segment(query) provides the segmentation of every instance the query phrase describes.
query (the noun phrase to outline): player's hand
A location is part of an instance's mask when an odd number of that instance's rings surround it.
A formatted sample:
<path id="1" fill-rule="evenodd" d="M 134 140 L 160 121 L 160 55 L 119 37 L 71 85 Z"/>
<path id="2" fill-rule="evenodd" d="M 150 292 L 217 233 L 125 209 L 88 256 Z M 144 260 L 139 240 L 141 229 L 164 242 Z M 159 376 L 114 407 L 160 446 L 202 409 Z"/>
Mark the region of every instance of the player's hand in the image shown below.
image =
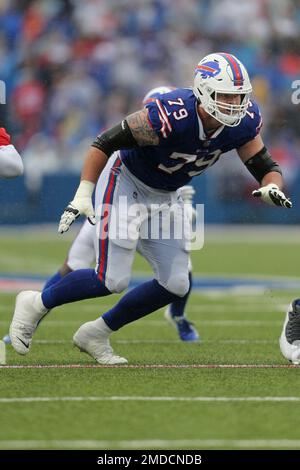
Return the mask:
<path id="1" fill-rule="evenodd" d="M 5 146 L 10 144 L 11 143 L 11 139 L 10 136 L 5 129 L 6 128 L 1 127 L 0 130 L 0 146 Z"/>
<path id="2" fill-rule="evenodd" d="M 96 222 L 91 198 L 87 199 L 83 198 L 74 198 L 65 209 L 61 217 L 58 230 L 59 233 L 63 233 L 69 230 L 70 227 L 73 223 L 81 214 L 85 214 L 88 218 L 89 222 L 94 226 Z"/>
<path id="3" fill-rule="evenodd" d="M 271 183 L 258 189 L 253 191 L 252 194 L 254 197 L 258 197 L 262 199 L 266 204 L 280 206 L 287 208 L 291 208 L 292 207 L 292 203 L 290 199 L 285 196 L 285 195 L 279 188 L 276 184 Z"/>
<path id="4" fill-rule="evenodd" d="M 193 201 L 193 197 L 195 193 L 195 189 L 190 185 L 186 185 L 181 187 L 177 190 L 177 192 L 181 197 L 184 203 L 184 210 L 188 217 L 190 224 L 193 224 L 196 219 L 196 211 L 193 207 L 192 205 Z"/>
<path id="5" fill-rule="evenodd" d="M 179 192 L 181 196 L 183 201 L 186 203 L 192 203 L 193 197 L 195 193 L 195 189 L 190 185 L 186 185 L 179 188 L 178 191 Z"/>
<path id="6" fill-rule="evenodd" d="M 68 231 L 73 222 L 81 215 L 86 215 L 89 221 L 92 225 L 96 224 L 95 214 L 92 202 L 92 196 L 93 190 L 95 185 L 88 181 L 81 181 L 77 191 L 74 198 L 65 209 L 61 217 L 58 230 L 59 234 Z"/>

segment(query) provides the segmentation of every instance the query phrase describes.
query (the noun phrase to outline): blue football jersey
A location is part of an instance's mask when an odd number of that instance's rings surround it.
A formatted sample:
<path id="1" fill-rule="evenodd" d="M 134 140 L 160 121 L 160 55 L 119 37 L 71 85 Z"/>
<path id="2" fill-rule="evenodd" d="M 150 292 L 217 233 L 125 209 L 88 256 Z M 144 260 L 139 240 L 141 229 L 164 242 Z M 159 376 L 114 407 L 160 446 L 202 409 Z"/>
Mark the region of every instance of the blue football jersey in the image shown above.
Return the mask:
<path id="1" fill-rule="evenodd" d="M 190 88 L 179 88 L 162 95 L 146 105 L 149 113 L 149 119 L 152 126 L 159 138 L 159 145 L 139 147 L 132 149 L 121 150 L 121 159 L 133 175 L 149 186 L 158 189 L 173 191 L 184 185 L 188 184 L 192 177 L 200 174 L 217 161 L 222 153 L 238 148 L 254 138 L 259 132 L 261 125 L 261 116 L 257 105 L 253 100 L 250 104 L 246 115 L 238 126 L 234 127 L 222 126 L 208 137 L 203 129 L 202 122 L 197 112 L 197 100 Z"/>

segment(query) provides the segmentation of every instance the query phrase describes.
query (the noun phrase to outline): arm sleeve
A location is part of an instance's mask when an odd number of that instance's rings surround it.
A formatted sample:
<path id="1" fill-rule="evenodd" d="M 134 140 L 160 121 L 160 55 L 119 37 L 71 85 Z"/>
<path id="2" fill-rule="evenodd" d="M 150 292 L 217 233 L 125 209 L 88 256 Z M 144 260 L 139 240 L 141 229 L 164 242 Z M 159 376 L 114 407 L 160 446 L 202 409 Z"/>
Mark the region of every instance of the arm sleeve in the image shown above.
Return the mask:
<path id="1" fill-rule="evenodd" d="M 236 148 L 240 147 L 252 140 L 259 134 L 262 127 L 263 123 L 262 117 L 258 105 L 253 101 L 251 101 L 246 116 L 243 118 L 242 123 L 239 127 L 239 137 L 236 143 Z"/>
<path id="2" fill-rule="evenodd" d="M 117 150 L 138 147 L 127 122 L 125 118 L 121 123 L 108 130 L 97 136 L 96 140 L 93 142 L 92 146 L 102 151 L 109 157 Z"/>
<path id="3" fill-rule="evenodd" d="M 269 172 L 277 172 L 282 175 L 282 172 L 277 162 L 274 161 L 265 146 L 259 152 L 249 159 L 244 163 L 248 170 L 260 184 L 262 180 Z"/>
<path id="4" fill-rule="evenodd" d="M 13 145 L 0 146 L 0 178 L 13 178 L 22 175 L 24 170 L 23 163 L 21 157 Z"/>

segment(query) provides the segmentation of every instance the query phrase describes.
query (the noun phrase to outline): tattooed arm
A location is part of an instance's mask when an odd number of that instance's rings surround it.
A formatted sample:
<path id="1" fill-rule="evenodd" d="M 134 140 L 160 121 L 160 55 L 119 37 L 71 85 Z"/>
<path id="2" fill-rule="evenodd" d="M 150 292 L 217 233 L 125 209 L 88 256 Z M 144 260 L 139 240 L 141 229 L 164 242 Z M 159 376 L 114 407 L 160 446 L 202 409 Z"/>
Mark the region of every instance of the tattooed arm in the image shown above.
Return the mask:
<path id="1" fill-rule="evenodd" d="M 152 127 L 148 118 L 148 109 L 143 109 L 130 115 L 119 124 L 99 135 L 95 140 L 88 152 L 82 172 L 81 179 L 90 181 L 96 183 L 101 172 L 106 164 L 108 159 L 113 152 L 120 149 L 159 144 L 159 139 Z"/>
<path id="2" fill-rule="evenodd" d="M 139 146 L 158 145 L 159 139 L 152 127 L 149 121 L 147 108 L 142 110 L 134 113 L 128 116 L 126 120 L 133 136 L 136 142 Z"/>

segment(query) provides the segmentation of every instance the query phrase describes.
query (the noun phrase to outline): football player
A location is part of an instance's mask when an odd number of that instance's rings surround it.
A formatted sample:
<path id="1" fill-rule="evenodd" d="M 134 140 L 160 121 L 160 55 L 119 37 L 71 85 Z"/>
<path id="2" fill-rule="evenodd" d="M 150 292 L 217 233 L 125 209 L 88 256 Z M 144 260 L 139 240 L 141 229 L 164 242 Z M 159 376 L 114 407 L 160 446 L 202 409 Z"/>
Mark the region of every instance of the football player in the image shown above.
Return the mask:
<path id="1" fill-rule="evenodd" d="M 69 273 L 77 269 L 82 269 L 89 268 L 95 261 L 95 248 L 94 244 L 95 232 L 95 227 L 86 220 L 81 228 L 68 253 L 67 258 L 61 267 L 45 284 L 44 290 L 53 285 Z M 199 340 L 199 335 L 193 324 L 187 318 L 184 311 L 189 296 L 191 291 L 192 283 L 192 266 L 191 259 L 189 259 L 189 275 L 190 287 L 188 293 L 183 297 L 178 299 L 168 306 L 165 312 L 165 319 L 175 327 L 181 340 L 190 342 Z M 178 195 L 188 207 L 188 214 L 192 220 L 195 212 L 192 206 L 193 198 L 195 191 L 191 185 L 186 185 L 177 190 Z M 173 90 L 173 87 L 160 86 L 153 89 L 148 92 L 143 99 L 144 106 L 158 97 Z M 7 344 L 11 342 L 8 334 L 3 337 L 3 341 Z"/>
<path id="2" fill-rule="evenodd" d="M 23 163 L 21 157 L 15 148 L 11 143 L 11 139 L 5 128 L 1 127 L 0 130 L 0 178 L 13 178 L 19 176 L 23 174 Z"/>
<path id="3" fill-rule="evenodd" d="M 148 221 L 155 223 L 170 217 L 171 208 L 177 200 L 177 189 L 205 171 L 219 159 L 222 153 L 235 149 L 247 168 L 258 182 L 259 188 L 253 192 L 254 196 L 269 204 L 289 208 L 293 205 L 282 191 L 283 181 L 280 169 L 267 150 L 260 135 L 262 120 L 257 104 L 249 99 L 252 89 L 246 69 L 236 57 L 227 53 L 214 53 L 203 58 L 196 67 L 193 88 L 179 88 L 163 95 L 147 104 L 145 108 L 128 116 L 119 124 L 104 132 L 96 138 L 88 152 L 81 175 L 81 181 L 73 199 L 62 214 L 59 226 L 59 233 L 65 232 L 80 214 L 86 215 L 91 222 L 96 224 L 97 238 L 97 263 L 95 269 L 83 269 L 74 271 L 52 286 L 42 292 L 24 291 L 17 296 L 10 332 L 13 347 L 20 354 L 28 354 L 34 332 L 40 320 L 54 307 L 75 301 L 109 295 L 113 292 L 120 292 L 127 288 L 130 278 L 132 264 L 138 242 L 140 251 L 153 267 L 155 275 L 153 280 L 143 283 L 125 294 L 114 307 L 95 320 L 83 324 L 73 336 L 74 344 L 101 364 L 126 364 L 128 359 L 116 355 L 110 345 L 109 336 L 127 324 L 144 316 L 185 296 L 189 290 L 188 253 L 185 248 L 187 240 L 175 238 L 173 231 L 169 238 L 155 237 L 141 238 Z M 149 214 L 124 238 L 124 227 L 133 223 L 131 209 L 137 202 L 147 208 L 157 206 L 162 208 L 159 214 L 154 211 Z M 184 211 L 180 210 L 172 213 L 175 226 L 183 224 Z M 95 196 L 96 219 L 92 202 L 92 195 L 98 180 Z M 122 216 L 117 222 L 114 213 L 119 210 Z M 122 211 L 124 198 L 128 206 L 127 211 Z"/>

